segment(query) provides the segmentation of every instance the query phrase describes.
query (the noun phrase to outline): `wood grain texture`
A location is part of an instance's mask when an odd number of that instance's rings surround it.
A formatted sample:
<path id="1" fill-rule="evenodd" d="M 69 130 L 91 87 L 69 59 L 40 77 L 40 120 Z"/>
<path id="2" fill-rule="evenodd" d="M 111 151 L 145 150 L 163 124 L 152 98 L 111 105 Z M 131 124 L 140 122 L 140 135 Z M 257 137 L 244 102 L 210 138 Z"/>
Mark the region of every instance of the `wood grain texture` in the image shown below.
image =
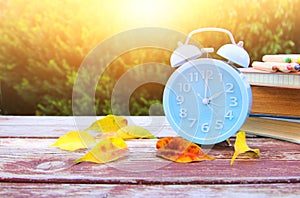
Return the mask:
<path id="1" fill-rule="evenodd" d="M 54 197 L 89 197 L 106 198 L 113 197 L 118 198 L 131 197 L 129 198 L 138 197 L 162 197 L 166 198 L 183 197 L 193 197 L 197 198 L 202 197 L 208 198 L 223 197 L 265 197 L 280 198 L 284 197 L 297 198 L 300 193 L 300 184 L 259 184 L 227 185 L 136 185 L 104 184 L 49 184 L 41 183 L 37 184 L 19 183 L 0 183 L 0 196 L 3 197 L 28 197 L 45 197 L 49 198 Z"/>
<path id="2" fill-rule="evenodd" d="M 82 130 L 86 128 L 95 121 L 104 117 L 99 116 L 97 117 L 87 116 L 82 117 L 62 116 L 57 117 L 53 116 L 45 116 L 41 117 L 27 116 L 0 116 L 0 137 L 24 137 L 47 138 L 55 138 L 59 137 L 63 135 L 67 132 L 73 130 Z M 156 137 L 175 136 L 176 134 L 167 122 L 166 118 L 163 116 L 141 116 L 137 117 L 131 116 L 124 116 L 128 121 L 128 125 L 134 125 L 143 127 L 147 129 L 153 133 Z"/>
<path id="3" fill-rule="evenodd" d="M 73 128 L 77 127 L 73 117 L 25 117 L 1 116 L 0 124 L 0 197 L 18 197 L 19 195 L 31 197 L 69 197 L 69 195 L 76 197 L 88 196 L 93 197 L 156 197 L 160 196 L 169 197 L 210 197 L 215 197 L 219 195 L 231 197 L 241 196 L 286 197 L 295 197 L 299 196 L 300 172 L 300 145 L 268 138 L 247 137 L 247 142 L 250 147 L 261 149 L 260 158 L 252 159 L 240 156 L 231 167 L 229 164 L 234 148 L 222 143 L 211 147 L 207 146 L 202 148 L 209 154 L 218 160 L 184 164 L 171 162 L 156 156 L 155 146 L 157 139 L 145 140 L 134 140 L 126 141 L 130 150 L 129 155 L 114 162 L 106 164 L 80 163 L 74 166 L 74 160 L 85 154 L 86 150 L 75 152 L 62 151 L 49 145 L 55 142 L 56 138 Z M 130 117 L 129 122 L 133 125 L 143 126 L 151 131 L 155 131 L 158 137 L 177 135 L 166 122 L 164 117 Z M 230 141 L 234 143 L 234 137 Z"/>
<path id="4" fill-rule="evenodd" d="M 186 164 L 174 163 L 157 157 L 155 148 L 156 140 L 137 140 L 127 141 L 130 152 L 129 156 L 108 164 L 101 165 L 89 163 L 82 163 L 74 166 L 74 160 L 83 155 L 86 151 L 74 152 L 67 152 L 49 146 L 55 140 L 41 139 L 35 139 L 7 138 L 0 141 L 0 155 L 1 159 L 0 166 L 0 181 L 39 182 L 68 183 L 112 183 L 117 184 L 121 183 L 128 184 L 193 184 L 258 183 L 286 182 L 291 183 L 300 182 L 300 145 L 266 139 L 252 139 L 248 143 L 250 146 L 261 149 L 261 155 L 259 159 L 238 159 L 233 166 L 229 165 L 231 157 L 233 153 L 233 148 L 222 145 L 206 150 L 209 154 L 217 158 L 217 160 Z M 267 166 L 272 171 L 266 171 Z"/>

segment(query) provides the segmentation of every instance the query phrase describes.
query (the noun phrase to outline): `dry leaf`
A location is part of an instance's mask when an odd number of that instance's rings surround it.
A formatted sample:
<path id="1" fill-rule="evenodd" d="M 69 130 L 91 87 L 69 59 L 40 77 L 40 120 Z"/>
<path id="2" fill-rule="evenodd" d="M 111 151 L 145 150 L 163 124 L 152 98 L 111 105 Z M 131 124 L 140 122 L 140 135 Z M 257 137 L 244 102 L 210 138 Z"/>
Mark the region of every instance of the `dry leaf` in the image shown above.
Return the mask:
<path id="1" fill-rule="evenodd" d="M 127 126 L 127 121 L 124 117 L 112 115 L 107 115 L 107 116 L 103 118 L 96 121 L 89 126 L 85 131 L 89 130 L 99 132 L 115 132 L 119 130 L 121 128 Z"/>
<path id="2" fill-rule="evenodd" d="M 116 160 L 124 156 L 129 153 L 129 150 L 125 142 L 122 138 L 106 138 L 97 143 L 98 144 L 94 147 L 87 153 L 82 157 L 76 160 L 75 159 L 75 163 L 83 162 L 84 161 L 98 163 L 105 163 Z"/>
<path id="3" fill-rule="evenodd" d="M 54 146 L 59 148 L 63 150 L 74 151 L 80 149 L 88 148 L 90 146 L 96 143 L 96 141 L 94 137 L 90 134 L 86 132 L 78 131 L 71 131 L 62 136 L 53 144 L 50 146 Z"/>
<path id="4" fill-rule="evenodd" d="M 203 152 L 201 148 L 197 145 L 184 139 L 180 137 L 167 137 L 159 140 L 158 140 L 156 145 L 157 151 L 157 155 L 163 158 L 176 162 L 180 162 L 184 163 L 198 161 L 210 160 L 214 160 L 216 159 L 212 157 Z"/>
<path id="5" fill-rule="evenodd" d="M 131 139 L 137 139 L 142 138 L 147 139 L 151 139 L 155 138 L 148 130 L 138 126 L 127 126 L 122 128 L 117 131 L 117 136 L 123 138 L 124 140 Z"/>
<path id="6" fill-rule="evenodd" d="M 232 165 L 237 157 L 239 155 L 243 153 L 249 152 L 253 152 L 256 156 L 259 155 L 260 152 L 259 149 L 253 149 L 249 148 L 246 142 L 246 136 L 245 132 L 240 132 L 236 134 L 236 139 L 234 147 L 235 151 L 233 157 L 232 157 L 230 165 Z"/>
<path id="7" fill-rule="evenodd" d="M 100 133 L 96 135 L 96 139 L 102 139 L 111 138 L 118 137 L 117 132 L 108 132 L 104 133 Z"/>

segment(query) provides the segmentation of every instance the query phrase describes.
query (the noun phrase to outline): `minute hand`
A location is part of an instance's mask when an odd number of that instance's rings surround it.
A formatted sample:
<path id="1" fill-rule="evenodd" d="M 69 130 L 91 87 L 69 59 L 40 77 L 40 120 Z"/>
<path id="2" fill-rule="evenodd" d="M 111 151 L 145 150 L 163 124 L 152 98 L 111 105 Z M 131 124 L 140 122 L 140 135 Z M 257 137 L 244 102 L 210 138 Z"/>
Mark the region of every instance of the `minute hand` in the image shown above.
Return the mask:
<path id="1" fill-rule="evenodd" d="M 208 78 L 206 75 L 205 80 L 205 87 L 204 94 L 204 98 L 207 98 L 207 94 L 208 84 Z"/>

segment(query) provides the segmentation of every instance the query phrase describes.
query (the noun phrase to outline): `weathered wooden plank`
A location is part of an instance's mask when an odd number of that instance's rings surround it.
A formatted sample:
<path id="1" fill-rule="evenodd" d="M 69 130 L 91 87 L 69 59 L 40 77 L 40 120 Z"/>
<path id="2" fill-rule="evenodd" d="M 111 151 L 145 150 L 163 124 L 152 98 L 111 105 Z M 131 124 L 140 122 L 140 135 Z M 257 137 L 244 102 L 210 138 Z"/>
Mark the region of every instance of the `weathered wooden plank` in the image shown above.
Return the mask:
<path id="1" fill-rule="evenodd" d="M 19 138 L 5 138 L 0 140 L 0 154 L 9 156 L 7 157 L 22 156 L 30 156 L 34 158 L 38 155 L 48 154 L 49 153 L 53 155 L 57 154 L 58 155 L 64 154 L 73 156 L 73 155 L 84 153 L 85 151 L 72 152 L 62 151 L 55 147 L 50 147 L 50 145 L 54 143 L 57 139 L 39 139 L 25 138 L 27 139 Z M 248 138 L 248 146 L 255 148 L 259 148 L 261 152 L 260 159 L 288 160 L 300 160 L 300 145 L 277 140 L 270 139 L 266 138 Z M 134 140 L 126 141 L 129 148 L 132 149 L 132 153 L 140 157 L 144 155 L 143 153 L 152 153 L 156 151 L 155 147 L 157 139 L 144 139 L 142 140 Z M 233 153 L 233 147 L 230 147 L 223 143 L 219 144 L 211 147 L 207 146 L 206 147 L 202 146 L 205 152 L 218 158 L 226 159 L 230 159 Z M 234 142 L 234 138 L 232 138 L 230 142 Z"/>
<path id="2" fill-rule="evenodd" d="M 89 163 L 82 163 L 74 166 L 73 161 L 77 158 L 83 155 L 86 151 L 74 152 L 67 152 L 48 146 L 55 141 L 52 139 L 37 139 L 8 138 L 4 139 L 0 139 L 0 181 L 4 182 L 44 182 L 77 183 L 136 184 L 140 183 L 147 184 L 194 184 L 257 183 L 300 182 L 300 145 L 278 141 L 268 141 L 265 139 L 255 142 L 250 140 L 249 145 L 256 144 L 255 148 L 260 148 L 262 153 L 260 159 L 243 159 L 237 160 L 233 166 L 229 165 L 231 157 L 233 153 L 233 148 L 222 145 L 207 151 L 211 155 L 218 159 L 214 161 L 206 161 L 198 163 L 182 164 L 171 162 L 157 157 L 155 149 L 156 140 L 135 140 L 127 142 L 130 149 L 129 156 L 108 164 L 100 165 Z M 265 147 L 260 147 L 264 145 L 269 145 Z"/>
<path id="3" fill-rule="evenodd" d="M 67 126 L 71 125 L 71 126 L 75 125 L 75 121 L 73 116 L 0 116 L 0 124 L 3 125 L 20 125 L 24 126 L 25 125 L 32 125 L 51 126 L 51 125 L 58 126 Z"/>
<path id="4" fill-rule="evenodd" d="M 157 140 L 137 140 L 127 141 L 130 151 L 129 155 L 115 162 L 100 165 L 89 163 L 74 165 L 73 161 L 77 158 L 82 156 L 86 151 L 72 152 L 67 152 L 48 146 L 58 137 L 87 123 L 90 119 L 78 121 L 71 117 L 25 117 L 1 116 L 0 121 L 0 181 L 5 183 L 0 184 L 0 189 L 9 182 L 17 182 L 4 189 L 8 189 L 17 186 L 23 193 L 29 193 L 26 188 L 41 189 L 37 186 L 45 185 L 40 191 L 56 183 L 73 186 L 73 192 L 78 188 L 90 188 L 91 184 L 97 184 L 99 188 L 98 192 L 110 192 L 102 196 L 112 195 L 119 189 L 124 190 L 125 195 L 139 194 L 143 195 L 158 192 L 158 196 L 169 189 L 173 192 L 192 192 L 192 194 L 181 194 L 185 196 L 191 196 L 202 190 L 201 186 L 209 186 L 203 189 L 208 189 L 218 183 L 221 188 L 216 191 L 227 192 L 222 186 L 226 187 L 235 186 L 231 189 L 241 189 L 240 195 L 250 195 L 245 193 L 248 184 L 253 184 L 255 195 L 260 195 L 257 190 L 256 183 L 262 183 L 267 187 L 262 191 L 262 195 L 272 195 L 267 191 L 274 192 L 278 190 L 287 190 L 282 195 L 292 195 L 286 186 L 279 187 L 285 183 L 292 183 L 291 191 L 298 193 L 297 188 L 300 182 L 300 145 L 267 138 L 247 138 L 248 146 L 261 149 L 260 159 L 238 159 L 233 166 L 228 165 L 234 149 L 221 143 L 213 148 L 206 147 L 206 151 L 218 159 L 214 161 L 206 161 L 198 163 L 184 164 L 175 163 L 156 157 L 155 144 Z M 129 124 L 142 126 L 149 129 L 153 134 L 159 137 L 176 135 L 166 122 L 164 117 L 129 117 Z M 67 186 L 61 188 L 61 192 L 65 195 Z M 28 182 L 22 188 L 20 182 Z M 171 193 L 172 197 L 182 195 Z M 232 184 L 244 184 L 242 185 L 230 185 Z M 99 190 L 104 186 L 103 191 Z M 209 191 L 214 195 L 213 190 Z"/>
<path id="5" fill-rule="evenodd" d="M 79 129 L 75 126 L 42 126 L 36 125 L 38 126 L 0 126 L 0 138 L 18 137 L 29 138 L 33 137 L 40 138 L 56 138 L 61 136 L 65 134 L 70 131 L 78 130 Z M 176 133 L 170 126 L 164 125 L 159 128 L 155 126 L 144 126 L 144 128 L 148 129 L 151 133 L 157 137 L 175 136 L 179 136 Z M 137 125 L 140 126 L 142 125 Z"/>
<path id="6" fill-rule="evenodd" d="M 57 140 L 55 139 L 32 139 L 28 138 L 24 139 L 20 138 L 6 138 L 4 139 L 0 139 L 0 155 L 7 155 L 7 157 L 22 156 L 30 156 L 34 158 L 37 155 L 41 155 L 50 153 L 53 155 L 57 154 L 58 155 L 64 154 L 73 156 L 77 153 L 81 154 L 85 151 L 75 152 L 70 152 L 62 151 L 54 147 L 49 146 Z M 296 144 L 289 143 L 281 141 L 264 138 L 259 138 L 257 139 L 249 139 L 248 144 L 252 146 L 261 150 L 260 159 L 287 160 L 300 160 L 300 145 Z M 141 158 L 144 154 L 142 153 L 153 153 L 156 151 L 155 146 L 157 139 L 152 139 L 144 140 L 135 140 L 127 141 L 127 144 L 134 154 Z M 207 146 L 202 148 L 207 152 L 217 158 L 226 159 L 230 159 L 233 153 L 233 147 L 229 147 L 224 144 L 219 144 L 211 148 Z"/>
<path id="7" fill-rule="evenodd" d="M 66 132 L 74 130 L 78 130 L 83 129 L 90 125 L 94 120 L 95 122 L 95 117 L 43 117 L 26 116 L 22 117 L 6 116 L 2 116 L 0 119 L 0 137 L 28 137 L 55 138 L 65 134 Z M 141 126 L 149 130 L 153 134 L 158 137 L 171 136 L 175 136 L 177 135 L 167 122 L 163 116 L 155 116 L 151 117 L 147 116 L 142 116 L 140 117 L 134 116 L 132 117 L 125 117 L 128 121 L 128 125 L 132 125 Z M 103 117 L 97 117 L 98 119 Z"/>
<path id="8" fill-rule="evenodd" d="M 122 185 L 114 184 L 116 185 L 94 184 L 52 184 L 38 183 L 34 184 L 30 183 L 0 183 L 0 196 L 3 197 L 66 197 L 95 197 L 99 198 L 118 197 L 162 197 L 166 198 L 183 197 L 240 197 L 280 197 L 297 198 L 300 194 L 300 183 L 288 184 L 284 183 L 274 184 L 254 184 L 232 185 Z"/>
<path id="9" fill-rule="evenodd" d="M 56 138 L 61 136 L 65 134 L 70 131 L 78 130 L 78 128 L 77 127 L 67 126 L 47 126 L 49 127 L 41 126 L 0 126 L 0 138 L 19 137 L 29 138 L 33 137 L 40 138 Z M 148 129 L 151 133 L 157 137 L 176 136 L 178 136 L 174 130 L 169 127 L 171 126 L 163 126 L 160 128 L 158 128 L 154 126 L 147 126 L 143 128 Z"/>
<path id="10" fill-rule="evenodd" d="M 38 126 L 0 126 L 0 138 L 19 137 L 28 138 L 26 137 L 32 138 L 30 137 L 43 138 L 56 138 L 61 136 L 65 134 L 69 131 L 77 130 L 77 128 L 76 127 L 68 126 L 42 126 L 36 125 Z"/>
<path id="11" fill-rule="evenodd" d="M 17 125 L 26 126 L 37 126 L 35 125 L 44 126 L 83 126 L 87 127 L 88 126 L 93 122 L 104 117 L 105 116 L 0 116 L 0 125 L 7 126 L 19 126 Z M 122 116 L 124 117 L 128 120 L 128 124 L 132 125 L 136 125 L 149 126 L 149 125 L 156 126 L 166 125 L 167 124 L 166 119 L 164 116 Z"/>

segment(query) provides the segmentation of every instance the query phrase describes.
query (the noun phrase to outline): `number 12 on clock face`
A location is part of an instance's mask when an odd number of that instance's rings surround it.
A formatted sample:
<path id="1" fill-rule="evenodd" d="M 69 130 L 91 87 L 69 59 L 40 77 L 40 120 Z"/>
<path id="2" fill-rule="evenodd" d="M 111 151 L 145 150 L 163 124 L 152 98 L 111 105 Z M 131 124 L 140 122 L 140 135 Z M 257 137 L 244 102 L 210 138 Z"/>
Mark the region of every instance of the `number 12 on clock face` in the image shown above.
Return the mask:
<path id="1" fill-rule="evenodd" d="M 166 116 L 170 124 L 178 134 L 191 141 L 201 144 L 213 144 L 225 140 L 235 133 L 243 123 L 248 116 L 250 101 L 249 92 L 250 86 L 247 84 L 236 70 L 225 63 L 221 61 L 209 59 L 203 60 L 199 59 L 185 64 L 175 71 L 171 76 L 166 85 L 164 93 L 164 108 Z"/>

